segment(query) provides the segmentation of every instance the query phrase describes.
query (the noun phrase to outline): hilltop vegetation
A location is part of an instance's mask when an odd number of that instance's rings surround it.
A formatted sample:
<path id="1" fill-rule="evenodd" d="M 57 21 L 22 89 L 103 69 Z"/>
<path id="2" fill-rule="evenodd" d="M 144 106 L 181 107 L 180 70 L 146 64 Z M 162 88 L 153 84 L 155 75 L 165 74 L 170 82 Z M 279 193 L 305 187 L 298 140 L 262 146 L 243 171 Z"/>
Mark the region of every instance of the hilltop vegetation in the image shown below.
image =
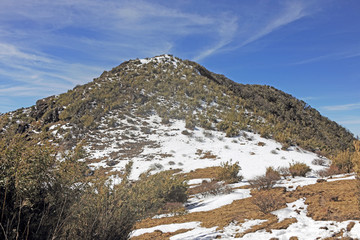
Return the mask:
<path id="1" fill-rule="evenodd" d="M 188 127 L 192 129 L 196 126 L 223 131 L 229 136 L 236 136 L 240 130 L 254 131 L 267 138 L 272 138 L 282 143 L 285 149 L 293 144 L 312 151 L 318 151 L 324 154 L 332 153 L 336 150 L 345 150 L 350 146 L 354 136 L 344 128 L 324 117 L 317 111 L 302 101 L 296 99 L 290 95 L 269 86 L 253 85 L 245 85 L 233 82 L 222 75 L 215 74 L 210 72 L 195 62 L 181 60 L 167 55 L 148 60 L 143 63 L 139 60 L 133 60 L 123 63 L 110 71 L 104 73 L 92 82 L 75 88 L 61 95 L 39 100 L 36 105 L 28 109 L 23 109 L 1 116 L 0 125 L 2 132 L 8 134 L 9 131 L 34 135 L 32 130 L 41 131 L 42 138 L 47 138 L 46 132 L 53 123 L 67 123 L 74 127 L 67 137 L 72 140 L 79 138 L 89 129 L 94 129 L 98 126 L 100 119 L 113 110 L 121 110 L 122 114 L 135 114 L 139 116 L 145 116 L 156 113 L 163 118 L 164 124 L 170 119 L 185 119 Z"/>

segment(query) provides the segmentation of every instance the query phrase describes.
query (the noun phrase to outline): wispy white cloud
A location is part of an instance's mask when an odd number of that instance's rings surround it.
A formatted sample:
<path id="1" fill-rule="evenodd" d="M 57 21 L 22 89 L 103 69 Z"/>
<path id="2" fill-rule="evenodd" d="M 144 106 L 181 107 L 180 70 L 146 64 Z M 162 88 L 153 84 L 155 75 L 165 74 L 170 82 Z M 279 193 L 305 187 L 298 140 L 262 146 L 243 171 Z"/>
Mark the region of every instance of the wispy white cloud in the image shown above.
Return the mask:
<path id="1" fill-rule="evenodd" d="M 291 63 L 291 65 L 299 65 L 313 63 L 315 62 L 340 60 L 358 57 L 360 57 L 360 51 L 359 47 L 355 46 L 354 47 L 348 46 L 348 47 L 353 49 L 349 50 L 342 50 L 344 51 L 337 50 L 333 50 L 333 52 L 332 53 L 314 57 Z"/>
<path id="2" fill-rule="evenodd" d="M 316 100 L 321 99 L 321 97 L 312 96 L 308 96 L 306 97 L 301 97 L 298 99 L 304 100 L 302 101 Z"/>
<path id="3" fill-rule="evenodd" d="M 302 18 L 310 14 L 310 11 L 308 11 L 308 7 L 304 4 L 301 2 L 296 2 L 292 1 L 294 2 L 287 2 L 283 10 L 279 15 L 275 16 L 270 19 L 266 20 L 264 26 L 261 27 L 255 31 L 253 35 L 249 36 L 244 42 L 242 42 L 240 46 L 244 46 L 261 38 L 273 32 L 282 27 Z"/>
<path id="4" fill-rule="evenodd" d="M 208 56 L 232 40 L 232 36 L 236 30 L 236 20 L 231 15 L 221 19 L 214 15 L 199 14 L 163 6 L 159 4 L 146 1 L 109 1 L 105 3 L 93 0 L 65 1 L 31 1 L 19 0 L 16 4 L 9 0 L 3 0 L 0 9 L 0 69 L 0 79 L 10 85 L 0 91 L 0 95 L 6 96 L 33 95 L 48 90 L 49 94 L 55 89 L 59 91 L 65 91 L 73 86 L 87 82 L 98 75 L 109 66 L 111 67 L 130 58 L 145 57 L 172 52 L 177 40 L 195 34 L 219 34 L 221 40 L 202 57 Z M 56 48 L 69 53 L 58 54 L 47 50 Z M 72 58 L 74 54 L 81 55 L 82 59 Z M 31 28 L 19 23 L 29 23 Z"/>
<path id="5" fill-rule="evenodd" d="M 349 120 L 339 121 L 340 124 L 343 124 L 346 125 L 344 124 L 349 125 L 357 125 L 359 124 L 360 126 L 360 119 L 352 119 L 354 120 Z"/>
<path id="6" fill-rule="evenodd" d="M 24 97 L 33 96 L 45 95 L 49 94 L 49 88 L 44 87 L 28 86 L 20 86 L 12 87 L 0 86 L 0 96 L 20 96 Z"/>
<path id="7" fill-rule="evenodd" d="M 250 16 L 244 13 L 240 14 L 242 18 L 234 18 L 220 26 L 219 39 L 214 45 L 204 51 L 199 53 L 193 60 L 200 60 L 217 52 L 226 51 L 232 51 L 252 43 L 270 34 L 283 27 L 307 16 L 312 14 L 313 10 L 308 5 L 303 2 L 295 1 L 290 1 L 288 2 L 283 2 L 275 12 L 268 13 L 271 7 L 264 5 L 266 6 L 259 5 L 250 10 L 257 13 L 256 15 L 253 14 Z M 249 12 L 249 9 L 245 10 Z"/>
<path id="8" fill-rule="evenodd" d="M 131 58 L 151 56 L 166 53 L 172 53 L 181 57 L 193 59 L 198 61 L 219 53 L 242 47 L 260 39 L 289 24 L 311 14 L 310 7 L 302 1 L 279 1 L 275 8 L 270 5 L 252 4 L 246 9 L 238 8 L 224 10 L 212 9 L 207 11 L 211 4 L 200 9 L 192 6 L 197 3 L 182 3 L 180 8 L 171 7 L 156 1 L 134 0 L 108 0 L 104 1 L 90 0 L 64 0 L 60 1 L 42 0 L 31 1 L 23 0 L 2 0 L 0 11 L 0 82 L 1 86 L 7 86 L 0 91 L 0 95 L 5 96 L 26 95 L 47 92 L 64 91 L 78 84 L 84 83 L 99 75 L 104 70 Z M 191 48 L 191 44 L 178 45 L 184 41 L 202 41 L 198 48 Z"/>
<path id="9" fill-rule="evenodd" d="M 222 21 L 219 26 L 217 34 L 218 34 L 218 40 L 215 44 L 215 45 L 201 52 L 196 56 L 194 58 L 195 61 L 198 61 L 207 57 L 218 51 L 228 44 L 232 42 L 236 34 L 238 27 L 237 19 L 235 16 L 234 18 Z"/>
<path id="10" fill-rule="evenodd" d="M 0 41 L 0 59 L 7 59 L 9 58 L 13 59 L 17 59 L 29 61 L 34 61 L 49 62 L 49 59 L 46 58 L 35 54 L 29 54 L 24 52 L 20 50 L 15 46 L 10 44 L 2 43 Z"/>
<path id="11" fill-rule="evenodd" d="M 347 111 L 351 110 L 360 109 L 360 103 L 354 103 L 350 104 L 339 105 L 325 106 L 321 108 L 328 111 Z"/>
<path id="12" fill-rule="evenodd" d="M 49 94 L 58 91 L 65 91 L 71 88 L 77 84 L 81 84 L 86 82 L 101 72 L 99 68 L 81 64 L 75 64 L 67 63 L 51 58 L 40 55 L 34 52 L 29 52 L 18 49 L 15 45 L 0 43 L 0 76 L 3 80 L 7 79 L 8 86 L 2 85 L 0 89 L 0 95 L 5 96 L 31 96 L 42 95 L 48 91 Z"/>

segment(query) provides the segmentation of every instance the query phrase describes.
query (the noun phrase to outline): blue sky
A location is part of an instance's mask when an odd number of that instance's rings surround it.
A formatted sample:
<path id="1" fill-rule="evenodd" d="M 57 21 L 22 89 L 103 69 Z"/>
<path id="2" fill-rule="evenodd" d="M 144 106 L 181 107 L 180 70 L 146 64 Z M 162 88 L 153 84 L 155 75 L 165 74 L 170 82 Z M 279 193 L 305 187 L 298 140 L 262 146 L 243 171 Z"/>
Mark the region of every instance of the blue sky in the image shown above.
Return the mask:
<path id="1" fill-rule="evenodd" d="M 169 53 L 181 58 L 195 60 L 214 72 L 221 73 L 238 83 L 264 84 L 273 86 L 305 101 L 324 115 L 346 127 L 356 135 L 360 135 L 360 30 L 360 1 L 354 0 L 337 1 L 333 0 L 302 1 L 218 0 L 127 1 L 119 0 L 55 0 L 0 0 L 0 112 L 5 112 L 33 105 L 37 99 L 64 92 L 78 84 L 86 83 L 99 76 L 103 70 L 108 70 L 129 59 L 142 58 Z"/>

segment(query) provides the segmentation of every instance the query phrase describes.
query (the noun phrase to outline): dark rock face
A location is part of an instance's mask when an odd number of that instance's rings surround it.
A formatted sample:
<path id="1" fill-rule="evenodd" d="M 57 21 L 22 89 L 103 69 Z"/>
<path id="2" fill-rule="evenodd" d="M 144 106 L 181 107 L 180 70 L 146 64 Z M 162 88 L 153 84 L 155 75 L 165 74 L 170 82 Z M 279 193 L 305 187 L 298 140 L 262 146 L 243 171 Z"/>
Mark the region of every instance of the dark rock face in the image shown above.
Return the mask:
<path id="1" fill-rule="evenodd" d="M 59 121 L 59 110 L 58 108 L 54 108 L 54 109 L 48 112 L 45 115 L 43 121 L 44 119 L 44 124 L 51 123 Z"/>
<path id="2" fill-rule="evenodd" d="M 30 125 L 27 123 L 22 123 L 18 124 L 18 126 L 15 132 L 19 134 L 23 134 L 24 133 L 29 129 Z"/>
<path id="3" fill-rule="evenodd" d="M 54 96 L 50 96 L 50 97 L 45 98 L 37 101 L 34 109 L 31 113 L 31 116 L 37 120 L 43 118 L 45 124 L 59 121 L 59 108 L 53 108 L 53 107 L 55 103 L 54 99 L 55 97 Z"/>
<path id="4" fill-rule="evenodd" d="M 41 99 L 36 102 L 36 105 L 34 111 L 30 114 L 37 120 L 38 120 L 45 114 L 48 109 L 49 106 L 48 103 L 49 98 L 52 98 L 51 97 L 47 98 Z"/>

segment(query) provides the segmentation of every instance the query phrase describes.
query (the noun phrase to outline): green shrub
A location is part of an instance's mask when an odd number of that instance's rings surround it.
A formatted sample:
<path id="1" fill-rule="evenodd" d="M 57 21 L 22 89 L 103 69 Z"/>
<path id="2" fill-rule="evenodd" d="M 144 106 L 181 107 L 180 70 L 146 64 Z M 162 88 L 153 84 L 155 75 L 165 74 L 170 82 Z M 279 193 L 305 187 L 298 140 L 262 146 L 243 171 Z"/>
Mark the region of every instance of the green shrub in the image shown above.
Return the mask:
<path id="1" fill-rule="evenodd" d="M 216 177 L 216 180 L 220 181 L 224 181 L 228 183 L 235 183 L 240 181 L 244 178 L 240 175 L 239 174 L 239 170 L 240 172 L 241 168 L 238 163 L 239 162 L 232 163 L 231 161 L 227 161 L 227 162 L 221 164 Z"/>
<path id="2" fill-rule="evenodd" d="M 297 162 L 293 164 L 290 164 L 289 170 L 292 177 L 299 176 L 305 177 L 307 173 L 311 171 L 311 168 L 307 165 L 304 163 Z"/>

